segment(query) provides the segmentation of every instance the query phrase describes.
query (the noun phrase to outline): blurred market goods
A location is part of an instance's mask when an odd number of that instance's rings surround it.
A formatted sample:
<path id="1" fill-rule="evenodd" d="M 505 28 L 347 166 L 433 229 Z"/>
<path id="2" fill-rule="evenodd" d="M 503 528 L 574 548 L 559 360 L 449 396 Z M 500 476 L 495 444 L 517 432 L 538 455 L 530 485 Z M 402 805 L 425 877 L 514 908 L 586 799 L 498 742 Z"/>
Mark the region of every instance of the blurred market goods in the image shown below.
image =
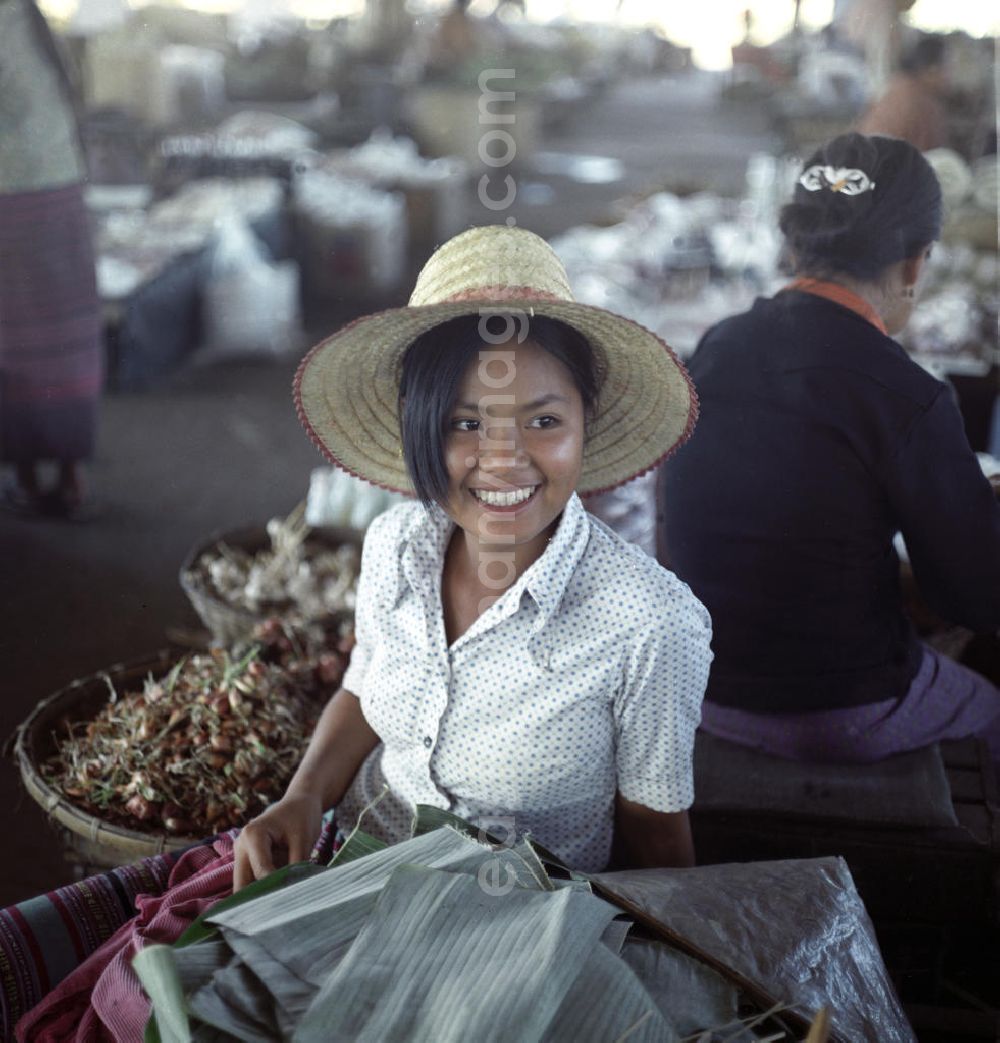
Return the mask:
<path id="1" fill-rule="evenodd" d="M 209 122 L 221 116 L 226 96 L 224 72 L 225 58 L 217 49 L 199 45 L 195 38 L 189 43 L 172 43 L 166 34 L 148 26 L 140 33 L 131 24 L 95 35 L 88 41 L 84 73 L 87 105 L 95 110 L 110 107 L 124 110 L 152 124 L 170 125 L 185 121 L 197 124 Z"/>
<path id="2" fill-rule="evenodd" d="M 925 157 L 932 167 L 941 186 L 943 200 L 947 215 L 965 202 L 970 196 L 973 185 L 973 176 L 968 163 L 954 150 L 942 147 L 925 151 Z"/>
<path id="3" fill-rule="evenodd" d="M 297 351 L 303 339 L 300 316 L 298 267 L 293 261 L 273 262 L 244 217 L 233 215 L 228 217 L 217 227 L 204 294 L 205 345 L 201 356 L 215 359 L 227 355 L 282 355 Z"/>
<path id="4" fill-rule="evenodd" d="M 333 150 L 310 158 L 309 166 L 364 184 L 377 191 L 402 195 L 405 203 L 407 225 L 405 243 L 407 274 L 406 282 L 411 282 L 434 249 L 460 231 L 464 217 L 464 194 L 469 175 L 469 166 L 456 156 L 429 158 L 421 156 L 413 139 L 393 134 L 385 127 L 378 127 L 367 140 L 351 149 Z"/>
<path id="5" fill-rule="evenodd" d="M 778 266 L 780 244 L 774 216 L 783 197 L 786 163 L 763 155 L 752 158 L 748 169 L 746 194 L 741 201 L 703 193 L 682 197 L 666 192 L 657 193 L 628 208 L 619 223 L 603 228 L 579 226 L 554 239 L 552 245 L 564 263 L 578 300 L 619 312 L 657 332 L 682 357 L 691 354 L 704 331 L 717 320 L 744 309 L 757 294 L 769 292 L 781 283 Z"/>
<path id="6" fill-rule="evenodd" d="M 928 264 L 927 281 L 921 296 L 921 303 L 900 339 L 915 358 L 937 372 L 981 375 L 1000 361 L 997 339 L 997 318 L 1000 313 L 1000 261 L 996 254 L 978 250 L 966 243 L 949 243 L 936 244 Z"/>
<path id="7" fill-rule="evenodd" d="M 445 73 L 474 59 L 480 47 L 479 28 L 480 19 L 469 16 L 468 9 L 470 0 L 451 0 L 451 5 L 441 16 L 433 35 L 428 63 L 431 68 Z"/>
<path id="8" fill-rule="evenodd" d="M 143 285 L 154 280 L 178 257 L 199 252 L 212 245 L 219 229 L 238 215 L 242 220 L 263 225 L 278 222 L 283 203 L 283 189 L 276 179 L 252 178 L 237 180 L 207 178 L 186 184 L 176 193 L 150 206 L 148 190 L 144 193 L 141 186 L 110 187 L 90 186 L 87 197 L 96 227 L 99 294 L 106 301 L 123 301 Z"/>
<path id="9" fill-rule="evenodd" d="M 749 158 L 743 199 L 737 200 L 701 193 L 683 197 L 661 191 L 629 207 L 614 226 L 573 228 L 552 240 L 579 300 L 622 313 L 658 333 L 683 358 L 692 353 L 703 333 L 719 320 L 746 309 L 756 296 L 770 296 L 785 284 L 776 214 L 791 192 L 796 161 L 760 154 Z M 948 205 L 942 242 L 934 245 L 921 294 L 921 305 L 899 339 L 916 360 L 937 375 L 959 374 L 983 376 L 1000 360 L 996 329 L 1000 312 L 1000 260 L 997 255 L 996 156 L 984 157 L 972 168 L 956 153 L 942 149 L 927 154 L 940 176 Z"/>
<path id="10" fill-rule="evenodd" d="M 233 648 L 253 639 L 261 622 L 278 615 L 284 624 L 299 631 L 325 627 L 353 616 L 357 580 L 360 568 L 361 533 L 356 530 L 312 530 L 306 522 L 304 503 L 285 519 L 271 519 L 264 531 L 254 528 L 239 530 L 209 540 L 194 549 L 181 569 L 181 583 L 218 646 Z"/>
<path id="11" fill-rule="evenodd" d="M 71 17 L 69 27 L 73 35 L 86 36 L 118 28 L 128 20 L 129 9 L 125 0 L 80 0 Z"/>
<path id="12" fill-rule="evenodd" d="M 583 502 L 588 511 L 606 524 L 625 540 L 638 546 L 652 557 L 656 558 L 656 502 L 655 497 L 656 475 L 655 469 L 607 492 L 586 497 Z"/>
<path id="13" fill-rule="evenodd" d="M 401 195 L 379 191 L 364 184 L 322 169 L 309 169 L 295 178 L 292 198 L 304 283 L 309 292 L 318 297 L 331 297 L 385 293 L 399 286 L 403 280 L 407 227 L 405 201 Z"/>
<path id="14" fill-rule="evenodd" d="M 167 135 L 160 139 L 152 164 L 151 176 L 160 192 L 168 192 L 195 178 L 245 178 L 256 175 L 288 179 L 295 164 L 317 145 L 317 134 L 299 122 L 278 114 L 246 109 L 223 121 L 213 129 L 195 133 Z"/>
<path id="15" fill-rule="evenodd" d="M 900 16 L 914 5 L 914 0 L 837 0 L 834 6 L 834 23 L 840 35 L 856 47 L 865 57 L 870 80 L 877 89 L 886 83 L 893 67 L 899 50 L 901 33 Z"/>
<path id="16" fill-rule="evenodd" d="M 378 514 L 407 499 L 403 495 L 385 490 L 357 478 L 337 467 L 315 468 L 311 473 L 305 513 L 306 524 L 316 527 L 345 527 L 364 532 Z"/>

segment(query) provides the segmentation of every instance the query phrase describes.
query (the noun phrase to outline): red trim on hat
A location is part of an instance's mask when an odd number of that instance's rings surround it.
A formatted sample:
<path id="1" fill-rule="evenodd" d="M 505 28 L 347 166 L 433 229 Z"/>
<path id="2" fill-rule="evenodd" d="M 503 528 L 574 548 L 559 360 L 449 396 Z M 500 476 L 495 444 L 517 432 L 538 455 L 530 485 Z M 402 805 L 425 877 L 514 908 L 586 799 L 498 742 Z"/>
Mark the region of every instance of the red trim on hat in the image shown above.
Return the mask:
<path id="1" fill-rule="evenodd" d="M 605 309 L 546 295 L 558 303 L 575 304 L 579 307 L 611 315 L 619 321 L 628 323 L 658 341 L 676 365 L 689 391 L 689 409 L 687 421 L 682 432 L 668 450 L 648 466 L 608 486 L 589 490 L 583 495 L 590 496 L 607 492 L 650 472 L 660 466 L 689 439 L 699 417 L 699 401 L 695 386 L 686 368 L 676 354 L 662 338 L 638 322 Z M 306 416 L 302 403 L 301 384 L 304 372 L 313 357 L 330 341 L 358 325 L 380 316 L 410 312 L 412 307 L 387 309 L 360 317 L 346 324 L 336 333 L 315 345 L 305 356 L 297 368 L 293 381 L 293 397 L 297 416 L 310 439 L 328 461 L 345 472 L 371 485 L 410 497 L 415 495 L 412 490 L 405 490 L 379 482 L 358 473 L 338 459 L 327 447 Z"/>
<path id="2" fill-rule="evenodd" d="M 601 308 L 587 305 L 582 305 L 597 311 L 601 311 L 612 315 L 621 321 L 629 323 L 655 338 L 661 345 L 677 366 L 689 391 L 690 403 L 688 417 L 684 430 L 669 449 L 648 466 L 619 481 L 607 486 L 587 491 L 585 496 L 603 494 L 621 486 L 656 469 L 672 456 L 690 437 L 697 422 L 700 405 L 696 389 L 688 371 L 676 354 L 663 339 L 652 331 L 631 319 Z"/>

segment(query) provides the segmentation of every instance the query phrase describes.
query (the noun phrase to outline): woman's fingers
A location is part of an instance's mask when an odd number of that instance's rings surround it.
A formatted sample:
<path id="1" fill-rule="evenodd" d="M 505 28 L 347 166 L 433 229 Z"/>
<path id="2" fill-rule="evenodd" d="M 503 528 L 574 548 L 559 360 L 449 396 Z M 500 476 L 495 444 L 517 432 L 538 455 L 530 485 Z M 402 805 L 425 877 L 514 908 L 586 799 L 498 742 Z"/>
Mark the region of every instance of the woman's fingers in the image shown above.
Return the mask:
<path id="1" fill-rule="evenodd" d="M 310 856 L 312 848 L 312 844 L 303 833 L 297 833 L 288 838 L 289 863 L 294 863 L 306 861 Z"/>
<path id="2" fill-rule="evenodd" d="M 266 828 L 259 832 L 255 831 L 248 846 L 248 855 L 253 874 L 253 879 L 260 879 L 274 871 L 275 867 L 273 863 L 272 848 L 274 839 Z"/>
<path id="3" fill-rule="evenodd" d="M 253 880 L 253 876 L 249 858 L 246 853 L 244 845 L 238 840 L 235 852 L 233 887 L 234 893 L 240 890 Z"/>
<path id="4" fill-rule="evenodd" d="M 274 871 L 276 856 L 287 854 L 287 862 L 293 863 L 307 860 L 321 828 L 321 811 L 319 802 L 313 799 L 285 798 L 245 826 L 237 839 L 233 882 L 234 892 Z"/>
<path id="5" fill-rule="evenodd" d="M 266 827 L 262 829 L 252 821 L 243 830 L 238 838 L 234 874 L 234 891 L 238 891 L 248 884 L 269 874 L 274 868 L 272 857 L 272 838 Z"/>

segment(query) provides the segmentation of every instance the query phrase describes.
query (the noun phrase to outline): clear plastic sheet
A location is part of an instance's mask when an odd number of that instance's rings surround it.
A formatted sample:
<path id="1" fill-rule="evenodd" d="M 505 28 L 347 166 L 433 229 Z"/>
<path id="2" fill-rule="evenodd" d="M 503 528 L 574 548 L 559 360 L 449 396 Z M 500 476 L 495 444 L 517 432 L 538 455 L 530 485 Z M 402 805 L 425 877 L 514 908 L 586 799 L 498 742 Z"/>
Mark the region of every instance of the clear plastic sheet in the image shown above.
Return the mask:
<path id="1" fill-rule="evenodd" d="M 829 1008 L 836 1037 L 851 1043 L 911 1043 L 915 1040 L 886 971 L 870 920 L 843 859 L 829 858 L 704 866 L 694 870 L 643 870 L 596 874 L 591 880 L 648 914 L 707 953 L 754 982 L 809 1019 L 822 1005 Z"/>

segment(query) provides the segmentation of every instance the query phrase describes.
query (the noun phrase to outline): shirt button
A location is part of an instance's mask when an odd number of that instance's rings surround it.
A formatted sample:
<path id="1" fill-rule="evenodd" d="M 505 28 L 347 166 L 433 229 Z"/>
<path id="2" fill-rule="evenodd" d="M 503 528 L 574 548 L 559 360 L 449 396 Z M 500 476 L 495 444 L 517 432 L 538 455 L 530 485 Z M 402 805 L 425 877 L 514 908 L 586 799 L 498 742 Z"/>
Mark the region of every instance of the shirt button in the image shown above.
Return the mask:
<path id="1" fill-rule="evenodd" d="M 425 747 L 429 749 L 433 746 L 433 740 L 431 736 L 425 736 L 423 742 Z"/>

